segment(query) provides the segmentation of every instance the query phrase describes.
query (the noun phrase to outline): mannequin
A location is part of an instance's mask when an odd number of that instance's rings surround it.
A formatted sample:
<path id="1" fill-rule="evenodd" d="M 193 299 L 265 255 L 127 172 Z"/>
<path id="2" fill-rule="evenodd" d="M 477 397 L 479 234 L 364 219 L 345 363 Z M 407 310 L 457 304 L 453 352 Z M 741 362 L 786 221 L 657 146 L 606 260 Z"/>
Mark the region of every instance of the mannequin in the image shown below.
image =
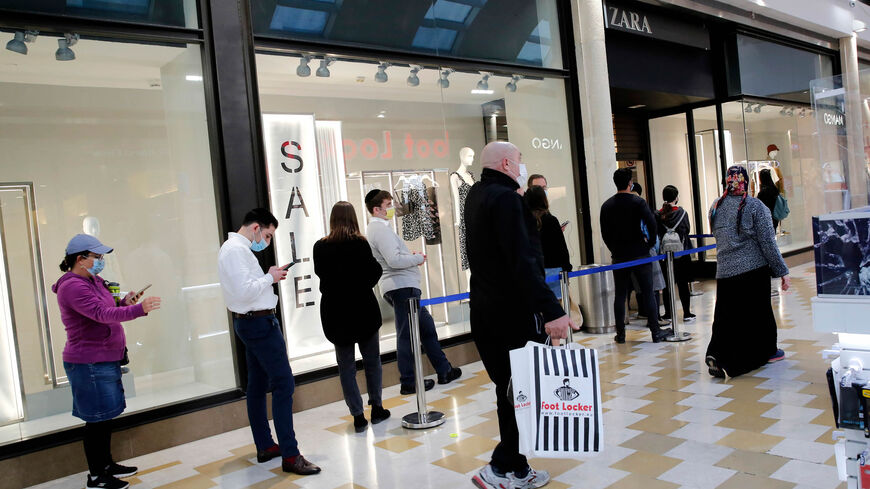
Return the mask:
<path id="1" fill-rule="evenodd" d="M 772 168 L 777 178 L 775 183 L 781 195 L 785 196 L 785 192 L 783 176 L 776 157 L 779 152 L 779 148 L 774 144 L 772 144 L 767 147 L 769 159 L 778 163 Z"/>
<path id="2" fill-rule="evenodd" d="M 467 264 L 467 259 L 464 248 L 465 240 L 465 233 L 463 212 L 464 208 L 464 200 L 468 190 L 475 181 L 469 169 L 473 163 L 474 157 L 474 150 L 468 147 L 462 147 L 459 153 L 460 164 L 456 171 L 450 175 L 450 181 L 453 198 L 454 220 L 454 226 L 456 226 L 459 237 L 462 268 L 465 272 L 467 280 L 467 287 L 470 287 L 470 271 Z"/>

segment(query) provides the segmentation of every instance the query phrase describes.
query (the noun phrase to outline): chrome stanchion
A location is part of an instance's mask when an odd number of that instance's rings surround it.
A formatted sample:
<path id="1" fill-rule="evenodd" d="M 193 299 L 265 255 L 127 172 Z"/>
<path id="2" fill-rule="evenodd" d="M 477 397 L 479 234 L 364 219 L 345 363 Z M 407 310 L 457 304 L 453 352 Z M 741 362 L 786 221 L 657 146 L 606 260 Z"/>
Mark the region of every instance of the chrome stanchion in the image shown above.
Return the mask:
<path id="1" fill-rule="evenodd" d="M 402 420 L 403 427 L 413 429 L 424 429 L 442 425 L 445 421 L 444 414 L 437 411 L 427 411 L 424 380 L 422 368 L 419 320 L 420 302 L 419 298 L 413 297 L 409 299 L 410 333 L 412 352 L 414 359 L 415 381 L 417 404 L 417 412 L 405 415 Z"/>
<path id="2" fill-rule="evenodd" d="M 679 321 L 677 320 L 676 305 L 676 299 L 677 291 L 675 286 L 674 259 L 674 252 L 669 250 L 666 254 L 667 258 L 667 265 L 668 271 L 667 275 L 668 285 L 670 290 L 669 299 L 670 313 L 673 329 L 673 334 L 664 339 L 669 342 L 680 342 L 692 339 L 691 335 L 687 332 L 680 332 L 678 327 Z"/>
<path id="3" fill-rule="evenodd" d="M 564 270 L 560 272 L 560 281 L 562 300 L 562 307 L 570 319 L 571 312 L 569 272 Z M 569 326 L 567 336 L 567 343 L 573 343 L 573 331 Z"/>

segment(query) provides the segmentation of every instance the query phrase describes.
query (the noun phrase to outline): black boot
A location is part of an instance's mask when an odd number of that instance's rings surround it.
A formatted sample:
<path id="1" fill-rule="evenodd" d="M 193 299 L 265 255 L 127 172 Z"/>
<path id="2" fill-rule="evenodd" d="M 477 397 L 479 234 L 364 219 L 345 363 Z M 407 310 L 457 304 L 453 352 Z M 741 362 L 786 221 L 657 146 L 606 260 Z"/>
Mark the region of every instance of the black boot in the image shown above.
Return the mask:
<path id="1" fill-rule="evenodd" d="M 389 418 L 391 414 L 389 410 L 384 409 L 382 405 L 373 405 L 371 413 L 371 424 L 377 424 Z"/>
<path id="2" fill-rule="evenodd" d="M 354 428 L 356 433 L 360 433 L 366 430 L 368 423 L 363 414 L 358 415 L 354 416 Z"/>

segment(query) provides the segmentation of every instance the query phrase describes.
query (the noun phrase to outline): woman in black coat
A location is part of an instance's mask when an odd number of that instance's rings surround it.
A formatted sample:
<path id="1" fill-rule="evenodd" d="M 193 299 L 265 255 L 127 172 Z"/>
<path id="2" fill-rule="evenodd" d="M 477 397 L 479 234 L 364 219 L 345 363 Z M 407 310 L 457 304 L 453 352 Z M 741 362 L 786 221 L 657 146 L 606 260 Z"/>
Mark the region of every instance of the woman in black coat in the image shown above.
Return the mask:
<path id="1" fill-rule="evenodd" d="M 572 267 L 565 237 L 558 219 L 549 212 L 549 203 L 545 189 L 540 186 L 530 186 L 524 194 L 524 199 L 532 214 L 535 217 L 540 238 L 546 276 L 558 275 L 561 271 L 571 271 Z M 561 299 L 561 283 L 557 281 L 547 283 L 558 299 Z"/>
<path id="2" fill-rule="evenodd" d="M 378 331 L 382 323 L 380 311 L 373 289 L 382 274 L 382 269 L 373 256 L 368 242 L 360 232 L 355 210 L 350 203 L 341 201 L 335 204 L 330 214 L 330 234 L 317 242 L 313 248 L 313 258 L 316 275 L 320 278 L 321 303 L 320 307 L 322 327 L 326 338 L 334 344 L 341 385 L 346 403 L 354 420 L 355 432 L 364 432 L 368 423 L 363 414 L 364 406 L 356 380 L 355 345 L 359 345 L 363 361 L 370 404 L 372 405 L 371 419 L 374 425 L 390 417 L 390 412 L 382 407 L 382 368 L 380 360 Z"/>

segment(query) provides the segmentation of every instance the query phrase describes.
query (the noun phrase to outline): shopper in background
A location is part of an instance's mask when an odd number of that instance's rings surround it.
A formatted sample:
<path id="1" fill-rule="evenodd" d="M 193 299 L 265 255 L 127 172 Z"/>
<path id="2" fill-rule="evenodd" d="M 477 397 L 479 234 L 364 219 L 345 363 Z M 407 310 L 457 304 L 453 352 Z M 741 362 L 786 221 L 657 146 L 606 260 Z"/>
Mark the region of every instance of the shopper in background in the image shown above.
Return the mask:
<path id="1" fill-rule="evenodd" d="M 368 424 L 363 412 L 364 408 L 356 378 L 355 345 L 359 345 L 365 372 L 369 401 L 372 406 L 371 418 L 373 425 L 390 418 L 390 412 L 382 407 L 382 367 L 380 359 L 378 331 L 382 323 L 380 309 L 373 289 L 382 275 L 382 268 L 375 259 L 366 238 L 361 234 L 354 207 L 348 202 L 340 201 L 333 206 L 329 220 L 330 234 L 315 243 L 313 249 L 313 258 L 315 273 L 320 279 L 321 302 L 320 307 L 321 321 L 325 337 L 334 344 L 341 385 L 345 401 L 353 417 L 356 432 L 363 432 Z"/>
<path id="2" fill-rule="evenodd" d="M 671 323 L 663 319 L 660 314 L 661 302 L 660 292 L 664 290 L 666 285 L 662 270 L 661 261 L 651 263 L 653 282 L 653 293 L 656 307 L 652 314 L 661 327 Z M 632 276 L 632 286 L 637 298 L 638 310 L 637 318 L 647 318 L 651 313 L 645 309 L 645 300 L 641 297 L 642 290 L 636 277 Z M 641 221 L 641 227 L 644 237 L 649 240 L 652 240 L 652 236 L 655 236 L 655 242 L 649 253 L 651 257 L 658 255 L 659 242 L 657 233 L 649 229 L 643 221 Z M 635 181 L 632 186 L 632 192 L 643 199 L 642 191 L 643 192 L 642 186 Z"/>
<path id="3" fill-rule="evenodd" d="M 281 327 L 275 314 L 278 298 L 272 286 L 287 277 L 286 267 L 271 266 L 267 274 L 263 272 L 254 253 L 262 251 L 269 246 L 278 225 L 277 219 L 266 209 L 256 208 L 247 213 L 238 232 L 230 234 L 219 250 L 218 261 L 219 280 L 227 308 L 232 312 L 234 330 L 245 346 L 248 375 L 246 398 L 249 421 L 257 451 L 257 460 L 262 463 L 282 456 L 282 471 L 305 475 L 317 474 L 322 470 L 300 454 L 293 427 L 292 400 L 295 384 Z M 266 391 L 272 392 L 272 411 L 278 445 L 273 440 L 267 416 Z"/>
<path id="4" fill-rule="evenodd" d="M 723 378 L 741 375 L 764 365 L 784 358 L 784 352 L 777 348 L 777 327 L 770 300 L 771 277 L 781 278 L 782 289 L 787 290 L 790 285 L 788 270 L 777 245 L 770 212 L 760 200 L 748 196 L 748 175 L 745 167 L 733 166 L 728 169 L 724 194 L 711 207 L 709 215 L 710 223 L 717 242 L 717 292 L 712 335 L 706 354 L 706 363 L 712 376 Z"/>
<path id="5" fill-rule="evenodd" d="M 391 193 L 378 189 L 369 192 L 365 198 L 365 204 L 372 218 L 367 229 L 367 237 L 373 255 L 384 271 L 380 281 L 380 290 L 386 300 L 394 309 L 397 337 L 397 361 L 400 378 L 400 392 L 404 395 L 416 393 L 414 366 L 410 336 L 409 299 L 413 297 L 420 298 L 422 293 L 420 289 L 421 276 L 418 268 L 426 262 L 426 255 L 415 252 L 410 252 L 404 242 L 393 230 L 390 222 L 395 214 Z M 461 376 L 461 369 L 452 367 L 442 350 L 437 335 L 433 318 L 425 307 L 419 307 L 420 342 L 437 374 L 439 384 L 447 384 Z M 425 391 L 434 387 L 434 380 L 424 379 Z"/>
<path id="6" fill-rule="evenodd" d="M 138 468 L 116 464 L 111 455 L 111 420 L 121 414 L 126 407 L 120 362 L 124 356 L 127 340 L 121 322 L 133 320 L 161 307 L 160 297 L 149 297 L 137 304 L 140 296 L 133 292 L 128 293 L 119 305 L 99 274 L 105 266 L 104 255 L 114 251 L 92 236 L 79 233 L 68 242 L 60 269 L 65 273 L 51 288 L 56 295 L 67 337 L 63 353 L 63 366 L 69 381 L 73 400 L 72 414 L 85 422 L 83 443 L 89 470 L 86 488 L 124 489 L 130 484 L 119 479 L 136 475 Z"/>
<path id="7" fill-rule="evenodd" d="M 651 248 L 655 245 L 655 232 L 645 236 L 642 229 L 642 224 L 648 230 L 656 230 L 655 219 L 651 209 L 645 200 L 632 193 L 632 171 L 628 167 L 614 171 L 613 179 L 618 191 L 601 206 L 600 221 L 603 240 L 610 251 L 613 263 L 621 263 L 649 257 Z M 616 318 L 616 335 L 614 339 L 617 343 L 625 343 L 625 308 L 627 295 L 632 285 L 632 276 L 641 287 L 641 297 L 647 311 L 655 311 L 657 306 L 653 292 L 653 275 L 652 262 L 613 271 L 615 286 L 614 311 Z M 656 318 L 657 314 L 648 314 L 647 324 L 654 342 L 660 342 L 670 334 L 670 330 L 661 328 Z"/>
<path id="8" fill-rule="evenodd" d="M 533 174 L 529 176 L 527 183 L 527 187 L 530 188 L 533 186 L 541 186 L 546 193 L 548 190 L 548 184 L 546 179 L 543 175 L 539 174 Z"/>
<path id="9" fill-rule="evenodd" d="M 568 328 L 577 329 L 545 282 L 544 263 L 534 217 L 516 191 L 526 182 L 520 151 L 513 144 L 506 142 L 493 142 L 486 145 L 481 154 L 483 169 L 480 180 L 470 190 L 465 205 L 465 218 L 467 234 L 467 253 L 471 271 L 471 305 L 470 318 L 472 335 L 487 373 L 495 385 L 500 442 L 493 451 L 490 463 L 473 476 L 472 482 L 479 488 L 536 488 L 545 485 L 551 477 L 546 472 L 533 470 L 524 456 L 519 453 L 519 437 L 509 385 L 511 377 L 509 351 L 523 346 L 529 341 L 543 342 L 548 334 L 554 341 L 567 337 Z"/>
<path id="10" fill-rule="evenodd" d="M 558 219 L 549 212 L 549 201 L 545 190 L 542 186 L 531 185 L 524 194 L 524 199 L 536 221 L 536 228 L 539 234 L 544 261 L 545 272 L 547 277 L 559 275 L 561 271 L 570 271 L 572 267 L 568 250 L 564 235 L 560 226 Z M 547 283 L 557 298 L 561 300 L 561 286 L 559 281 L 552 281 Z"/>
<path id="11" fill-rule="evenodd" d="M 659 240 L 661 240 L 668 231 L 672 230 L 678 234 L 685 250 L 691 249 L 691 242 L 689 238 L 690 224 L 687 212 L 678 206 L 679 191 L 674 185 L 667 185 L 662 192 L 663 206 L 656 213 Z M 683 322 L 693 322 L 697 317 L 690 311 L 691 299 L 689 289 L 691 262 L 690 255 L 674 258 L 674 280 L 683 309 Z M 664 292 L 664 299 L 666 314 L 664 320 L 672 320 L 674 315 L 670 308 L 672 292 L 667 283 Z M 663 275 L 668 276 L 667 261 L 662 261 Z"/>
<path id="12" fill-rule="evenodd" d="M 757 199 L 761 201 L 768 208 L 771 215 L 773 225 L 775 232 L 778 227 L 779 221 L 774 216 L 775 209 L 777 200 L 780 195 L 780 192 L 773 180 L 770 169 L 764 169 L 759 172 L 760 188 L 757 194 Z"/>

